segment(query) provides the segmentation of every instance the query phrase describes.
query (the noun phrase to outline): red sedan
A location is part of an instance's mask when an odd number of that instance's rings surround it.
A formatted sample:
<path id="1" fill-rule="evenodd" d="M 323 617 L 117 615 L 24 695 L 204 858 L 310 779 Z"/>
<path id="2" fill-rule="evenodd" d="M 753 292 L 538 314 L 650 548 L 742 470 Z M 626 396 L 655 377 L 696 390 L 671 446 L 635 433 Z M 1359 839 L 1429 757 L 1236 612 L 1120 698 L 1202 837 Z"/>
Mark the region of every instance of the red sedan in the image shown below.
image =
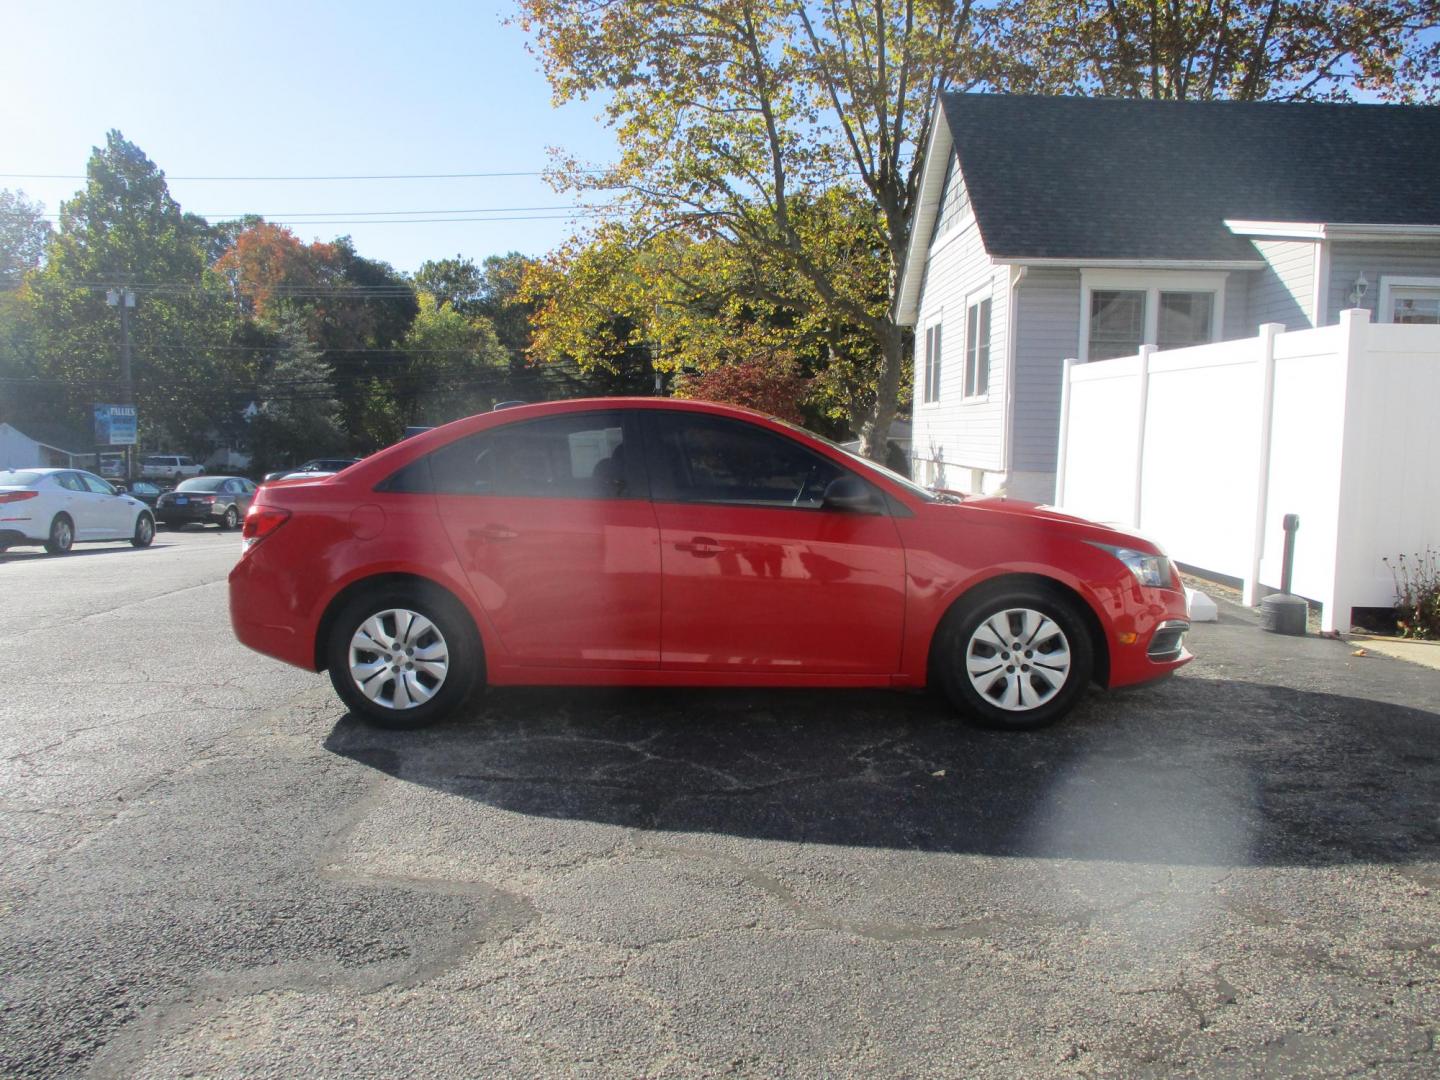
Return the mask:
<path id="1" fill-rule="evenodd" d="M 796 427 L 737 407 L 658 399 L 605 399 L 523 406 L 460 420 L 399 443 L 333 476 L 263 486 L 244 522 L 244 554 L 229 577 L 232 624 L 244 645 L 303 668 L 326 671 L 351 711 L 385 726 L 418 728 L 454 711 L 477 684 L 920 688 L 933 680 L 961 712 L 985 725 L 1016 729 L 1042 726 L 1067 713 L 1091 681 L 1113 688 L 1162 677 L 1188 661 L 1186 601 L 1177 574 L 1161 550 L 1142 538 L 1025 502 L 934 493 Z"/>

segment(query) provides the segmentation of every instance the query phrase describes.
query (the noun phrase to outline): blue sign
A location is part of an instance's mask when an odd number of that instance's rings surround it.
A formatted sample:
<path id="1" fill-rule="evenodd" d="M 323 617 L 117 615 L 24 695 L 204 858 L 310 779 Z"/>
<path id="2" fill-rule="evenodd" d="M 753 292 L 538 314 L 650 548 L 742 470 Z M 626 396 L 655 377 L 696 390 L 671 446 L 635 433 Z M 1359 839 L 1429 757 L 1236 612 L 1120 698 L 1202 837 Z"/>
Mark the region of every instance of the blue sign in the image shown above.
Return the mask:
<path id="1" fill-rule="evenodd" d="M 137 417 L 135 405 L 109 405 L 95 404 L 94 409 L 94 424 L 95 442 L 97 446 L 116 445 L 133 445 L 137 443 Z"/>

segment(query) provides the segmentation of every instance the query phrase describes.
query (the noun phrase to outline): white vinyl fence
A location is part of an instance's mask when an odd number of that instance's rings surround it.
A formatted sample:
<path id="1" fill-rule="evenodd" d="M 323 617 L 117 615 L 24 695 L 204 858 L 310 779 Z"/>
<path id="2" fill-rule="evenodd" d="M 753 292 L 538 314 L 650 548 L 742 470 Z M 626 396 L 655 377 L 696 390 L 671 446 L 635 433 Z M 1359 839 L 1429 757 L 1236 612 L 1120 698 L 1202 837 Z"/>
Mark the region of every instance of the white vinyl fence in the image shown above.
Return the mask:
<path id="1" fill-rule="evenodd" d="M 1067 511 L 1140 529 L 1180 562 L 1243 580 L 1248 605 L 1281 582 L 1284 513 L 1299 514 L 1292 591 L 1323 604 L 1322 629 L 1347 631 L 1353 607 L 1387 607 L 1394 598 L 1394 581 L 1383 559 L 1440 546 L 1440 326 L 1370 324 L 1368 311 L 1346 310 L 1337 326 L 1287 333 L 1277 324 L 1266 324 L 1255 338 L 1163 352 L 1145 346 L 1137 356 L 1085 364 L 1065 363 L 1056 502 Z"/>

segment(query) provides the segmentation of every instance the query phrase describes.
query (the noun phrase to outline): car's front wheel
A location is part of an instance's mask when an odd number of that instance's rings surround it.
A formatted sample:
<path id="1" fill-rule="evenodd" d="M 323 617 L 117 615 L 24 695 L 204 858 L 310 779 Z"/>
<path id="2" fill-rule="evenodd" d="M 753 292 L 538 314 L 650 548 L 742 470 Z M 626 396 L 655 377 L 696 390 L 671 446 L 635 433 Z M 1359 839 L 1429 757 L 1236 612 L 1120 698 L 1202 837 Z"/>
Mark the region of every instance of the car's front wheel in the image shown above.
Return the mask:
<path id="1" fill-rule="evenodd" d="M 153 517 L 148 512 L 142 512 L 137 518 L 134 531 L 131 540 L 132 545 L 137 548 L 146 548 L 152 544 L 155 534 L 155 523 Z"/>
<path id="2" fill-rule="evenodd" d="M 74 541 L 74 526 L 67 514 L 57 514 L 52 522 L 45 545 L 45 550 L 51 554 L 66 554 L 72 549 Z"/>
<path id="3" fill-rule="evenodd" d="M 352 712 L 378 726 L 413 730 L 440 721 L 464 703 L 480 674 L 481 654 L 473 624 L 458 603 L 436 595 L 402 588 L 388 588 L 359 596 L 348 602 L 333 622 L 325 654 L 333 686 Z"/>
<path id="4" fill-rule="evenodd" d="M 1092 678 L 1094 647 L 1086 621 L 1068 598 L 1041 588 L 1019 587 L 990 593 L 977 600 L 960 604 L 947 618 L 940 634 L 935 659 L 940 683 L 953 704 L 974 721 L 988 727 L 1013 730 L 1035 729 L 1055 722 L 1072 709 Z"/>

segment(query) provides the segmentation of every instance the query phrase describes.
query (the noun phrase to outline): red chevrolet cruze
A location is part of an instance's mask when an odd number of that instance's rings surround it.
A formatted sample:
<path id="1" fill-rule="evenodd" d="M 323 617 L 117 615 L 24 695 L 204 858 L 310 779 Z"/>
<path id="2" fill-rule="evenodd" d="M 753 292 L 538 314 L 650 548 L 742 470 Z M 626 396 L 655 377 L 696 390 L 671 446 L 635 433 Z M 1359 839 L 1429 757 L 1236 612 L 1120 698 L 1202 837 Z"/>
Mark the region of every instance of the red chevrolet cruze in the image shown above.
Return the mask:
<path id="1" fill-rule="evenodd" d="M 476 686 L 557 684 L 917 688 L 936 682 L 959 710 L 980 723 L 1005 728 L 1039 727 L 1065 714 L 1092 680 L 1111 688 L 1158 678 L 1188 662 L 1186 603 L 1176 572 L 1163 553 L 1145 539 L 1019 501 L 936 494 L 791 425 L 735 407 L 659 399 L 605 399 L 523 406 L 464 419 L 419 435 L 324 478 L 263 486 L 244 520 L 245 552 L 229 578 L 232 623 L 240 641 L 261 652 L 309 670 L 326 670 L 352 712 L 389 727 L 419 727 L 453 712 Z"/>

